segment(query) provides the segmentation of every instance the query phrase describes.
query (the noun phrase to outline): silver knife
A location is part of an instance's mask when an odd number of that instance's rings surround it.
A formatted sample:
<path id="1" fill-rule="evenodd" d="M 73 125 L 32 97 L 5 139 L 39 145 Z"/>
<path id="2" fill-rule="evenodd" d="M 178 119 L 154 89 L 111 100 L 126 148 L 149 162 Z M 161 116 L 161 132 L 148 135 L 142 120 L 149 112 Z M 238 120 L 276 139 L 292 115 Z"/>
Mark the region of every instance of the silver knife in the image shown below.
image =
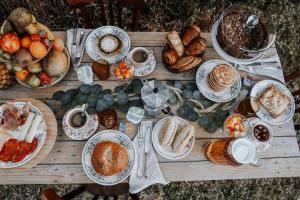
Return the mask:
<path id="1" fill-rule="evenodd" d="M 138 177 L 142 177 L 143 175 L 143 168 L 142 168 L 144 160 L 142 159 L 144 158 L 142 154 L 144 154 L 143 149 L 144 147 L 145 135 L 143 131 L 145 131 L 141 128 L 143 128 L 142 124 L 141 124 L 138 129 L 137 138 L 138 136 L 138 151 L 139 155 L 138 160 L 138 169 L 137 173 Z"/>
<path id="2" fill-rule="evenodd" d="M 145 145 L 144 143 L 145 147 L 144 145 L 145 159 L 145 178 L 148 178 L 149 176 L 149 168 L 148 170 L 149 161 L 150 145 L 151 145 L 150 140 L 150 133 L 151 135 L 150 130 L 151 132 L 150 127 L 147 127 L 145 134 Z"/>
<path id="3" fill-rule="evenodd" d="M 77 46 L 77 29 L 76 27 L 73 31 L 73 40 L 71 48 L 71 59 L 74 64 L 76 52 Z"/>

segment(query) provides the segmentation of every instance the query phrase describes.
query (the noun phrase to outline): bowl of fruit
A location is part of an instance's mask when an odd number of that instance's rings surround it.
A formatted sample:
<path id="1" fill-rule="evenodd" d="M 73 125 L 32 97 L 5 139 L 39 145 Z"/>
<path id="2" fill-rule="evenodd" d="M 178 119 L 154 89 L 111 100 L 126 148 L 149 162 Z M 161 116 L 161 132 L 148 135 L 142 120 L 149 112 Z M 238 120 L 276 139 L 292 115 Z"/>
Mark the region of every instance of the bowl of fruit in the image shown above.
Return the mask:
<path id="1" fill-rule="evenodd" d="M 65 47 L 60 51 L 52 49 L 46 57 L 39 61 L 25 66 L 16 68 L 15 76 L 17 81 L 22 85 L 29 88 L 44 88 L 52 86 L 56 84 L 64 78 L 67 73 L 69 69 L 70 63 L 70 55 Z"/>
<path id="2" fill-rule="evenodd" d="M 24 66 L 38 62 L 46 56 L 50 52 L 52 45 L 57 45 L 54 36 L 48 27 L 43 24 L 38 22 L 35 17 L 27 9 L 19 7 L 12 11 L 7 19 L 3 23 L 0 30 L 0 61 L 3 62 L 12 64 L 16 66 Z"/>
<path id="3" fill-rule="evenodd" d="M 113 64 L 111 68 L 112 70 L 112 75 L 113 73 L 115 77 L 120 80 L 127 80 L 132 78 L 133 76 L 134 68 L 131 64 L 129 60 L 125 59 L 123 60 L 116 62 L 118 63 Z"/>

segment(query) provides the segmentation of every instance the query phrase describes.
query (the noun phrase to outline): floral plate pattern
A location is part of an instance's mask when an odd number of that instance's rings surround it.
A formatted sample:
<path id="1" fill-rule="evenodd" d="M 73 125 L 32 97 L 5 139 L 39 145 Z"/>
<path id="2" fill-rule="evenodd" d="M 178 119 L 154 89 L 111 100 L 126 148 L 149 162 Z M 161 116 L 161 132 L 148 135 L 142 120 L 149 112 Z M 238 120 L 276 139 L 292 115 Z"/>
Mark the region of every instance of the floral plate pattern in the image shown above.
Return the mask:
<path id="1" fill-rule="evenodd" d="M 41 131 L 34 137 L 38 139 L 38 146 L 33 153 L 30 154 L 25 157 L 22 161 L 18 162 L 4 162 L 0 161 L 0 168 L 12 168 L 19 167 L 25 164 L 30 161 L 33 157 L 35 157 L 42 147 L 46 138 L 47 127 L 46 126 L 45 120 L 41 111 L 37 108 L 29 103 L 30 108 L 29 106 L 29 111 L 43 117 L 43 121 L 40 123 L 45 123 Z M 28 103 L 24 102 L 14 102 L 14 103 L 17 108 L 21 108 L 26 105 L 28 104 Z M 0 116 L 4 115 L 3 114 L 3 109 L 1 105 L 0 107 Z"/>
<path id="2" fill-rule="evenodd" d="M 124 134 L 118 131 L 114 130 L 104 130 L 96 134 L 88 140 L 83 150 L 82 157 L 82 162 L 83 168 L 88 177 L 93 181 L 101 185 L 114 185 L 123 181 L 129 176 L 133 167 L 135 161 L 136 155 L 136 151 L 132 142 L 130 138 Z M 104 140 L 108 140 L 119 143 L 120 144 L 127 149 L 129 159 L 127 168 L 115 175 L 111 176 L 105 176 L 100 174 L 95 171 L 93 166 L 91 162 L 91 156 L 94 149 L 97 144 Z"/>
<path id="3" fill-rule="evenodd" d="M 129 36 L 125 31 L 120 28 L 113 26 L 103 26 L 96 29 L 90 33 L 86 40 L 86 51 L 90 58 L 94 60 L 95 61 L 102 59 L 106 60 L 107 62 L 111 64 L 121 60 L 122 59 L 127 55 L 130 49 L 131 44 Z M 120 50 L 116 53 L 106 54 L 103 52 L 101 52 L 98 46 L 98 39 L 109 34 L 116 36 L 122 42 L 122 46 Z"/>

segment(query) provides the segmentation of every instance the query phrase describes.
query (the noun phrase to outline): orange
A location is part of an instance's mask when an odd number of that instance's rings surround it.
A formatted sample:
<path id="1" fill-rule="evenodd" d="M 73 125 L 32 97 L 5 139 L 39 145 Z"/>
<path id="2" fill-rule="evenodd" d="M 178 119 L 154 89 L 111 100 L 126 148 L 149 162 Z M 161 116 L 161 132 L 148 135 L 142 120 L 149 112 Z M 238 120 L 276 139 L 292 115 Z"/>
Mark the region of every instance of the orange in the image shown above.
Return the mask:
<path id="1" fill-rule="evenodd" d="M 31 41 L 30 37 L 28 36 L 26 36 L 22 38 L 21 41 L 21 47 L 28 49 L 30 45 Z"/>
<path id="2" fill-rule="evenodd" d="M 48 52 L 45 46 L 45 45 L 38 41 L 34 41 L 30 44 L 29 49 L 29 50 L 33 57 L 38 58 L 42 58 L 46 56 Z"/>
<path id="3" fill-rule="evenodd" d="M 25 69 L 21 69 L 23 70 L 16 71 L 16 77 L 21 81 L 25 81 L 26 79 L 30 74 L 31 73 L 27 70 Z"/>

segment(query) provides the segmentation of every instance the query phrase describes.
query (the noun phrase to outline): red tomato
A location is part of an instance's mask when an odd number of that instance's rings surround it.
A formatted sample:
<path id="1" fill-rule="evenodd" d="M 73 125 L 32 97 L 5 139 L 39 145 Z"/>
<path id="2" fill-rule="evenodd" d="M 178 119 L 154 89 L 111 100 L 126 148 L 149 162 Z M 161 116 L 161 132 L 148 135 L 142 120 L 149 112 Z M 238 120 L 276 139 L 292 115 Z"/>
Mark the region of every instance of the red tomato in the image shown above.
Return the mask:
<path id="1" fill-rule="evenodd" d="M 3 35 L 1 39 L 2 40 L 1 45 L 2 50 L 5 52 L 10 53 L 14 53 L 18 51 L 20 47 L 20 39 L 15 34 L 11 33 L 6 33 L 8 34 Z"/>
<path id="2" fill-rule="evenodd" d="M 39 75 L 39 77 L 42 83 L 45 84 L 50 84 L 52 80 L 51 81 L 51 77 L 48 76 L 45 72 L 41 72 Z"/>
<path id="3" fill-rule="evenodd" d="M 34 138 L 31 144 L 31 151 L 27 153 L 29 154 L 33 153 L 38 146 L 38 142 L 37 138 Z"/>
<path id="4" fill-rule="evenodd" d="M 41 40 L 41 36 L 40 38 L 39 34 L 32 34 L 31 36 L 31 40 L 34 41 L 40 41 Z"/>

